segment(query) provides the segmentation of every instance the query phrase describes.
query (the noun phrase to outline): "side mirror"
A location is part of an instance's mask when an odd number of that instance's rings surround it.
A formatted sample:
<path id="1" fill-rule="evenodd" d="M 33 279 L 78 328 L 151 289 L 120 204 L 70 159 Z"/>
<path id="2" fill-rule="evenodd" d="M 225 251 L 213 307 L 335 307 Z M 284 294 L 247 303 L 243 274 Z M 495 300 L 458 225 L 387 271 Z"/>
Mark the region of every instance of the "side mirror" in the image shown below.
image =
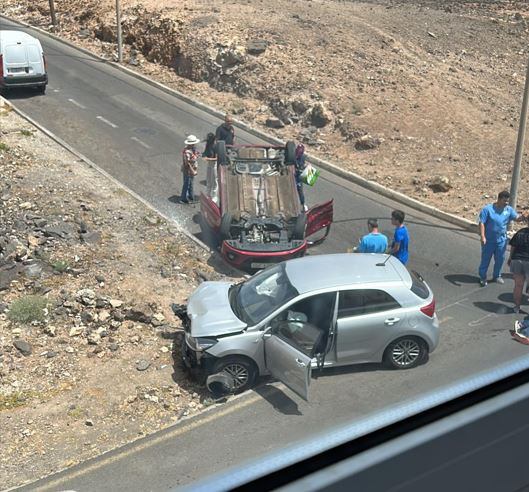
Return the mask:
<path id="1" fill-rule="evenodd" d="M 269 326 L 264 328 L 263 338 L 270 338 L 272 335 L 272 330 L 271 326 Z"/>

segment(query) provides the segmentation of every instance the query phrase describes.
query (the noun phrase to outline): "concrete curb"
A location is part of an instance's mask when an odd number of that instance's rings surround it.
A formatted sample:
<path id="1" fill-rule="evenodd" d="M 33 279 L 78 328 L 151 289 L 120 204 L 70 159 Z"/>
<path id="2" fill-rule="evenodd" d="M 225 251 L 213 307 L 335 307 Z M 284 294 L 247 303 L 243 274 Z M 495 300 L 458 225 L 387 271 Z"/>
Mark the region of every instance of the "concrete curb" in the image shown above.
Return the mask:
<path id="1" fill-rule="evenodd" d="M 450 223 L 471 232 L 478 232 L 478 224 L 469 220 L 449 213 L 430 205 L 424 204 L 420 201 L 386 187 L 376 182 L 368 180 L 355 173 L 341 169 L 334 163 L 315 157 L 307 156 L 308 161 L 331 173 L 374 192 L 414 209 Z M 223 118 L 224 113 L 214 108 L 151 79 L 135 71 L 117 63 L 108 60 L 84 48 L 77 46 L 71 42 L 37 27 L 32 26 L 22 21 L 15 21 L 0 15 L 3 19 L 37 31 L 43 35 L 53 39 L 110 65 L 138 79 L 214 116 Z M 283 145 L 285 142 L 243 122 L 235 121 L 235 126 L 269 143 Z"/>
<path id="2" fill-rule="evenodd" d="M 164 219 L 170 224 L 174 226 L 177 230 L 196 243 L 201 248 L 212 253 L 217 254 L 204 243 L 184 228 L 173 219 L 161 212 L 135 192 L 120 182 L 107 172 L 53 133 L 35 121 L 25 113 L 14 106 L 7 100 L 0 96 L 0 108 L 7 106 L 11 108 L 16 113 L 72 154 L 77 158 L 85 163 L 120 188 L 126 192 L 132 197 L 140 202 L 149 209 Z"/>

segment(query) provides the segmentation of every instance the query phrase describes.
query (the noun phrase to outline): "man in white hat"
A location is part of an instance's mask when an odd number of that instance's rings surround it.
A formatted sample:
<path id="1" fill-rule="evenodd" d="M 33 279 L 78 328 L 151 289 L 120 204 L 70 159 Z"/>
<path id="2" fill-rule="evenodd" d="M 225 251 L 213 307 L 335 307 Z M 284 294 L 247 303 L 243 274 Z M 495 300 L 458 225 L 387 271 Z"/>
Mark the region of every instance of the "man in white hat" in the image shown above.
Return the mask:
<path id="1" fill-rule="evenodd" d="M 197 163 L 201 153 L 197 150 L 196 145 L 201 141 L 194 135 L 188 135 L 184 143 L 185 147 L 183 151 L 183 161 L 181 170 L 183 174 L 183 185 L 180 200 L 181 203 L 189 203 L 194 201 L 193 186 L 193 181 L 198 172 L 198 167 Z"/>

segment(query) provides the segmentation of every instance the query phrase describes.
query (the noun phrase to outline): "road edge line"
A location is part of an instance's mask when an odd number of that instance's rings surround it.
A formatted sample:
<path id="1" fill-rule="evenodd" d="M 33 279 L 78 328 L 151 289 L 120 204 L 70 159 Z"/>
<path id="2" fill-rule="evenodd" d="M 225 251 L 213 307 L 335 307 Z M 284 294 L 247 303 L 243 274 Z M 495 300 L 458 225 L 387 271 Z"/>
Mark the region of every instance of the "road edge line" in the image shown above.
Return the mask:
<path id="1" fill-rule="evenodd" d="M 418 200 L 384 186 L 374 181 L 369 180 L 353 172 L 341 169 L 338 165 L 326 160 L 317 157 L 307 156 L 309 162 L 313 162 L 329 172 L 383 196 L 403 204 L 420 212 L 425 213 L 472 232 L 478 232 L 478 224 L 468 219 L 451 214 L 431 205 L 425 204 Z M 213 107 L 199 101 L 175 89 L 169 87 L 129 68 L 102 57 L 85 48 L 76 45 L 72 42 L 42 29 L 19 20 L 13 20 L 0 14 L 0 18 L 40 32 L 41 34 L 80 51 L 114 67 L 121 71 L 186 102 L 187 103 L 216 117 L 223 118 L 225 113 Z M 284 145 L 284 141 L 268 134 L 241 121 L 233 120 L 236 126 L 253 135 L 270 143 Z"/>

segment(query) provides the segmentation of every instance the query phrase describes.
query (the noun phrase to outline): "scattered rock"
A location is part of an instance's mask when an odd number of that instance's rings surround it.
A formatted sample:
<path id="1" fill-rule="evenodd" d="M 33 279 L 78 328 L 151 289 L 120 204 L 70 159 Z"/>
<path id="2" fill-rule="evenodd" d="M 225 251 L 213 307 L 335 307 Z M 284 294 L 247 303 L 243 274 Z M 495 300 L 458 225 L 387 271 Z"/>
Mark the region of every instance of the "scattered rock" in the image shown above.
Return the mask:
<path id="1" fill-rule="evenodd" d="M 266 121 L 266 126 L 270 128 L 275 128 L 277 129 L 282 128 L 286 125 L 278 118 L 267 118 Z"/>
<path id="2" fill-rule="evenodd" d="M 32 352 L 32 345 L 28 342 L 24 340 L 20 339 L 18 339 L 13 342 L 14 347 L 23 355 L 26 356 L 30 355 Z"/>
<path id="3" fill-rule="evenodd" d="M 100 242 L 102 237 L 100 232 L 94 231 L 90 232 L 84 232 L 80 233 L 80 239 L 82 243 L 89 244 L 95 244 Z"/>
<path id="4" fill-rule="evenodd" d="M 248 42 L 247 47 L 247 52 L 252 55 L 257 55 L 261 54 L 265 52 L 267 48 L 267 41 L 263 40 L 252 40 Z"/>
<path id="5" fill-rule="evenodd" d="M 317 128 L 321 128 L 329 124 L 332 120 L 330 113 L 326 109 L 322 103 L 316 103 L 312 108 L 310 115 L 310 123 Z"/>
<path id="6" fill-rule="evenodd" d="M 381 138 L 374 137 L 368 134 L 361 137 L 356 141 L 355 145 L 355 149 L 361 151 L 367 150 L 371 150 L 377 148 L 382 142 Z"/>
<path id="7" fill-rule="evenodd" d="M 151 363 L 148 361 L 144 359 L 140 359 L 142 360 L 137 361 L 136 365 L 136 369 L 139 371 L 144 371 L 148 369 L 150 367 Z"/>
<path id="8" fill-rule="evenodd" d="M 444 193 L 449 191 L 452 187 L 451 180 L 446 176 L 435 176 L 429 183 L 428 185 L 431 190 L 437 193 L 442 192 Z"/>
<path id="9" fill-rule="evenodd" d="M 76 300 L 82 304 L 86 306 L 95 306 L 96 302 L 96 297 L 95 292 L 91 289 L 80 289 L 75 295 Z"/>

